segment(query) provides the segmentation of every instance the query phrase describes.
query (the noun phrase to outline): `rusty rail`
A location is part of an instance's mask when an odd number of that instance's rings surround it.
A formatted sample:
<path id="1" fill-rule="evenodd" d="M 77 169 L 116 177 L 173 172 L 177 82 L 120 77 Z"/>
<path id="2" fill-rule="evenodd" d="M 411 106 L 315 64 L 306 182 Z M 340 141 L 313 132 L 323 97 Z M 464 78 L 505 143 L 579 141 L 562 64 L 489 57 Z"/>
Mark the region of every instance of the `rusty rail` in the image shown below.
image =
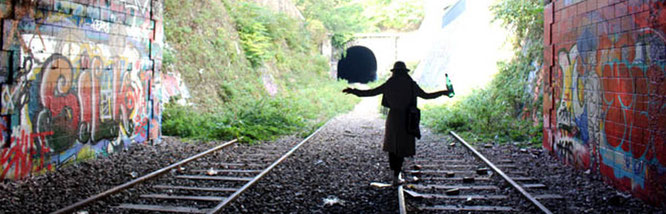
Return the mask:
<path id="1" fill-rule="evenodd" d="M 78 209 L 91 203 L 121 191 L 142 182 L 152 178 L 160 175 L 172 169 L 180 166 L 189 162 L 197 159 L 203 156 L 221 149 L 233 144 L 237 142 L 237 139 L 235 139 L 224 143 L 210 149 L 178 162 L 133 180 L 115 187 L 93 196 L 75 203 L 71 205 L 53 212 L 53 214 L 71 213 Z"/>
<path id="2" fill-rule="evenodd" d="M 311 138 L 324 128 L 328 124 L 330 123 L 330 120 L 324 124 L 303 140 L 289 151 L 282 156 L 259 174 L 231 195 L 229 196 L 215 207 L 208 211 L 209 214 L 214 213 L 218 213 L 227 205 L 232 201 L 238 197 L 246 190 L 257 182 L 262 178 L 269 172 L 293 153 Z"/>
<path id="3" fill-rule="evenodd" d="M 480 159 L 488 165 L 492 170 L 498 174 L 505 180 L 510 184 L 517 190 L 526 198 L 536 206 L 544 213 L 548 214 L 552 214 L 552 212 L 542 204 L 535 198 L 525 190 L 521 186 L 508 176 L 480 153 L 476 150 L 463 139 L 454 132 L 450 131 L 449 133 L 458 141 L 462 144 L 469 150 L 476 155 L 476 157 Z"/>

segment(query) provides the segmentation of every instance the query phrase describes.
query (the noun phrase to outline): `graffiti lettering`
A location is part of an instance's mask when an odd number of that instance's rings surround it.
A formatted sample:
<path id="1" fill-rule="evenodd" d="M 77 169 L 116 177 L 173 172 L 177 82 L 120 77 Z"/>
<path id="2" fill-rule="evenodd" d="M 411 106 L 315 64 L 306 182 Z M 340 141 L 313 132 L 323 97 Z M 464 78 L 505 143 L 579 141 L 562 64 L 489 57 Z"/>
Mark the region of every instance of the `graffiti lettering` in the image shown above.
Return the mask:
<path id="1" fill-rule="evenodd" d="M 160 68 L 161 49 L 163 36 L 161 21 L 160 9 L 152 6 L 162 7 L 161 0 L 132 0 L 77 2 L 55 0 L 43 2 L 31 1 L 6 2 L 7 6 L 13 9 L 13 14 L 4 14 L 2 65 L 11 70 L 1 72 L 0 117 L 0 130 L 4 148 L 0 149 L 0 179 L 17 178 L 51 169 L 82 158 L 104 155 L 131 144 L 159 138 L 162 98 L 160 81 L 152 81 L 153 70 Z"/>
<path id="2" fill-rule="evenodd" d="M 60 152 L 64 151 L 74 143 L 77 128 L 80 120 L 78 112 L 80 112 L 79 104 L 73 92 L 73 68 L 70 62 L 63 56 L 59 54 L 55 54 L 45 61 L 43 69 L 40 94 L 42 104 L 44 108 L 39 114 L 36 128 L 37 132 L 46 131 L 52 131 L 56 133 L 52 138 L 47 139 L 47 144 L 56 152 Z"/>
<path id="3" fill-rule="evenodd" d="M 550 128 L 545 131 L 545 135 L 551 134 L 552 138 L 544 140 L 544 146 L 552 145 L 552 150 L 564 161 L 578 167 L 592 169 L 607 177 L 615 184 L 655 203 L 662 203 L 666 192 L 666 119 L 664 113 L 666 102 L 666 26 L 662 25 L 666 15 L 662 10 L 666 5 L 666 1 L 624 1 L 619 1 L 613 12 L 629 15 L 624 23 L 609 21 L 613 19 L 612 15 L 600 9 L 576 16 L 581 18 L 571 22 L 557 20 L 560 32 L 553 32 L 555 44 L 560 49 L 554 56 L 556 65 L 553 74 L 553 113 L 544 113 L 544 120 Z M 574 13 L 578 12 L 572 5 L 586 0 L 554 1 L 563 9 L 555 13 L 566 11 Z M 576 32 L 563 32 L 564 29 L 579 28 Z M 583 23 L 605 23 L 600 25 L 588 25 Z"/>

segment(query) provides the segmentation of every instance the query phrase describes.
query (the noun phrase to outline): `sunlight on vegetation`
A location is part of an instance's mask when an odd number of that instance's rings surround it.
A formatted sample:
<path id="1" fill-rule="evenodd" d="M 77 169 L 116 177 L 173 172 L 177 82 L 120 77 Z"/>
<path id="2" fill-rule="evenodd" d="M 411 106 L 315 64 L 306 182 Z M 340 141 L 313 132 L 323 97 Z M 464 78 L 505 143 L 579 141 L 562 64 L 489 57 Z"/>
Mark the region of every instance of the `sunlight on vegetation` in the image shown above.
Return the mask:
<path id="1" fill-rule="evenodd" d="M 328 77 L 328 60 L 318 54 L 317 41 L 322 39 L 321 27 L 303 26 L 301 21 L 256 5 L 250 2 L 231 0 L 189 1 L 167 0 L 165 4 L 165 33 L 169 47 L 164 55 L 164 71 L 180 72 L 192 94 L 191 105 L 184 106 L 171 102 L 166 105 L 163 114 L 163 134 L 201 140 L 240 138 L 243 142 L 253 142 L 273 139 L 278 136 L 298 132 L 305 134 L 338 113 L 350 110 L 358 99 L 338 93 L 347 84 Z M 270 86 L 277 90 L 273 96 L 265 88 Z"/>
<path id="2" fill-rule="evenodd" d="M 389 31 L 407 31 L 414 30 L 418 28 L 424 16 L 423 0 L 294 0 L 305 17 L 309 25 L 323 25 L 332 35 L 332 42 L 334 47 L 341 48 L 348 42 L 353 39 L 353 33 Z"/>
<path id="3" fill-rule="evenodd" d="M 367 1 L 360 1 L 364 8 L 364 17 L 369 21 L 370 28 L 365 30 L 365 32 L 379 32 L 396 31 L 403 32 L 417 30 L 424 17 L 423 0 L 369 0 Z"/>
<path id="4" fill-rule="evenodd" d="M 164 55 L 164 71 L 179 72 L 191 91 L 190 105 L 167 104 L 163 113 L 163 133 L 198 140 L 241 138 L 246 143 L 273 139 L 278 136 L 309 130 L 336 114 L 350 110 L 359 99 L 339 93 L 347 84 L 328 77 L 329 61 L 319 54 L 318 45 L 331 36 L 333 47 L 340 48 L 353 39 L 353 34 L 365 32 L 401 32 L 416 30 L 424 18 L 423 0 L 293 0 L 306 19 L 299 20 L 246 1 L 229 0 L 191 1 L 166 0 L 165 31 L 168 46 Z M 441 133 L 452 129 L 473 141 L 524 142 L 538 143 L 541 139 L 541 98 L 538 81 L 542 50 L 541 42 L 543 26 L 541 1 L 504 0 L 491 7 L 498 21 L 515 33 L 512 43 L 515 48 L 515 58 L 506 62 L 499 62 L 499 72 L 488 86 L 444 106 L 429 106 L 424 111 L 423 122 Z"/>
<path id="5" fill-rule="evenodd" d="M 476 90 L 456 102 L 440 106 L 429 107 L 424 112 L 424 123 L 435 130 L 441 132 L 456 131 L 465 138 L 475 141 L 486 142 L 526 142 L 534 146 L 540 145 L 542 137 L 541 107 L 542 103 L 542 95 L 539 84 L 540 66 L 543 56 L 542 48 L 543 30 L 543 11 L 542 0 L 501 0 L 491 8 L 495 15 L 496 20 L 501 22 L 514 33 L 512 43 L 515 49 L 515 55 L 511 61 L 498 63 L 499 72 L 487 87 Z"/>

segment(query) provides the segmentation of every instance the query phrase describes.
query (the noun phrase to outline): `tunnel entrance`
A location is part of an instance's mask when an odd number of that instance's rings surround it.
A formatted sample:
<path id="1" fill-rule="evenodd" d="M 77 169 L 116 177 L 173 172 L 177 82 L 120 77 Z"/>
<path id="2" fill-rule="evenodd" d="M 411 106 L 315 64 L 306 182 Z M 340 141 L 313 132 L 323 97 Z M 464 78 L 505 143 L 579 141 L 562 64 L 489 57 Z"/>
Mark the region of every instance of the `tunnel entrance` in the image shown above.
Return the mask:
<path id="1" fill-rule="evenodd" d="M 352 46 L 346 50 L 346 55 L 343 55 L 341 59 L 339 60 L 337 69 L 338 71 L 338 78 L 347 80 L 350 83 L 367 83 L 376 80 L 377 76 L 377 62 L 374 53 L 369 49 L 365 47 L 361 46 Z"/>

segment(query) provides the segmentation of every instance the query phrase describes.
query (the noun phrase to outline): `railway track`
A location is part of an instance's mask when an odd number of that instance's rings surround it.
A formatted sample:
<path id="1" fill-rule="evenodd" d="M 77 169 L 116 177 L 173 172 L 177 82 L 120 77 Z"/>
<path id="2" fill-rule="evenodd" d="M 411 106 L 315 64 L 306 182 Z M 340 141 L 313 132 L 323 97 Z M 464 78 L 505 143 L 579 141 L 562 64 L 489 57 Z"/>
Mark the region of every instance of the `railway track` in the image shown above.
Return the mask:
<path id="1" fill-rule="evenodd" d="M 327 122 L 300 142 L 271 145 L 263 145 L 250 146 L 237 144 L 237 140 L 228 141 L 203 152 L 102 192 L 58 210 L 52 213 L 73 213 L 103 199 L 131 190 L 140 194 L 129 197 L 122 203 L 112 205 L 108 207 L 108 213 L 136 213 L 146 212 L 151 213 L 158 212 L 181 213 L 219 213 L 223 208 L 256 183 L 326 126 Z"/>
<path id="2" fill-rule="evenodd" d="M 455 132 L 450 132 L 453 139 L 450 143 L 440 143 L 432 147 L 425 148 L 417 146 L 417 155 L 412 159 L 407 159 L 404 166 L 412 166 L 405 171 L 405 177 L 413 181 L 398 187 L 398 197 L 400 213 L 414 212 L 425 213 L 454 212 L 506 212 L 529 213 L 535 212 L 552 213 L 540 201 L 564 199 L 560 196 L 555 194 L 548 194 L 547 186 L 540 183 L 538 178 L 530 176 L 528 172 L 521 171 L 521 167 L 515 164 L 507 154 L 496 156 L 494 161 L 485 157 L 461 138 Z"/>

